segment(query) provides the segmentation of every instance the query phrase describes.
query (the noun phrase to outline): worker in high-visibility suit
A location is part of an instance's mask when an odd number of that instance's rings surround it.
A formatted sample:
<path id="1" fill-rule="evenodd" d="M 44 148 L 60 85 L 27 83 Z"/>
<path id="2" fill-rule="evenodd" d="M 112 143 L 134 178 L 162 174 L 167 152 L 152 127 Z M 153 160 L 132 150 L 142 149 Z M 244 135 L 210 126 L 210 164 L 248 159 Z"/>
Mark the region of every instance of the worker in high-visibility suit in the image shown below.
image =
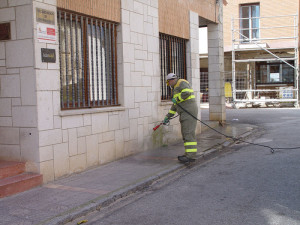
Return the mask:
<path id="1" fill-rule="evenodd" d="M 181 156 L 178 156 L 178 160 L 183 163 L 186 163 L 195 161 L 197 150 L 196 130 L 197 122 L 196 117 L 197 119 L 198 110 L 193 89 L 190 86 L 189 82 L 184 79 L 178 79 L 177 74 L 171 73 L 167 75 L 166 83 L 172 88 L 173 95 L 172 100 L 173 104 L 170 109 L 164 120 L 164 123 L 168 123 L 171 117 L 173 117 L 177 111 L 179 116 L 179 120 L 181 124 L 181 131 L 184 143 L 185 150 L 185 154 Z M 188 112 L 194 116 L 195 118 L 188 114 Z M 183 109 L 187 111 L 186 113 Z"/>

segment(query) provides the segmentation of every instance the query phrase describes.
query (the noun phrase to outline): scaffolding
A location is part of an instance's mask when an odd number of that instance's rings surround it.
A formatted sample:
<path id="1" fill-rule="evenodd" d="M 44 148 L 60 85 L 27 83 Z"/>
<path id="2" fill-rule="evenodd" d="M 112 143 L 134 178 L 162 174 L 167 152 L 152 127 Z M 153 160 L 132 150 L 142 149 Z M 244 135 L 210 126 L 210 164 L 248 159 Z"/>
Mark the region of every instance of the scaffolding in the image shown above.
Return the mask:
<path id="1" fill-rule="evenodd" d="M 299 107 L 299 90 L 298 45 L 298 15 L 281 15 L 283 16 L 240 18 L 232 18 L 231 28 L 232 30 L 232 72 L 231 70 L 232 102 L 236 105 L 237 103 L 256 104 L 267 104 L 293 103 L 295 107 Z M 251 22 L 254 20 L 259 23 L 259 27 L 251 28 Z M 249 28 L 241 28 L 244 20 L 251 21 L 247 25 Z M 241 70 L 237 71 L 237 64 L 244 63 Z M 281 46 L 277 43 L 283 43 L 287 46 Z M 276 68 L 274 65 L 278 65 Z M 273 70 L 279 70 L 274 72 Z"/>

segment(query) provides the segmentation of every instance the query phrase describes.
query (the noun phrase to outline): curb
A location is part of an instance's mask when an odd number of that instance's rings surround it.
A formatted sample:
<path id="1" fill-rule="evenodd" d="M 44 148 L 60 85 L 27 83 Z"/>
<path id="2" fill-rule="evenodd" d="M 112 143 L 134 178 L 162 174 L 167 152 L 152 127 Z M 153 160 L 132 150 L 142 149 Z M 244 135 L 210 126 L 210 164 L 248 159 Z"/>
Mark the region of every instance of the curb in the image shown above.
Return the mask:
<path id="1" fill-rule="evenodd" d="M 61 214 L 45 220 L 37 224 L 58 225 L 65 224 L 74 220 L 89 213 L 110 205 L 116 201 L 129 195 L 142 190 L 148 187 L 156 181 L 173 173 L 190 167 L 183 164 L 176 164 L 163 169 L 159 172 L 154 174 L 147 177 L 142 178 L 136 182 L 129 185 L 123 187 L 104 196 L 102 196 L 88 202 L 82 204 Z M 225 140 L 224 142 L 213 147 L 203 152 L 198 156 L 194 165 L 197 165 L 205 161 L 213 158 L 219 155 L 222 151 L 222 149 L 229 147 L 239 141 L 233 141 Z M 253 130 L 244 133 L 239 136 L 239 138 L 245 138 L 252 134 Z"/>
<path id="2" fill-rule="evenodd" d="M 177 164 L 172 166 L 146 178 L 142 178 L 142 181 L 138 181 L 125 187 L 123 187 L 116 191 L 109 193 L 105 196 L 100 197 L 78 206 L 64 213 L 64 215 L 58 215 L 53 218 L 40 222 L 39 224 L 56 225 L 64 224 L 72 221 L 93 211 L 99 210 L 104 207 L 108 206 L 114 202 L 129 195 L 142 190 L 149 186 L 156 181 L 178 170 L 187 167 L 181 164 Z"/>

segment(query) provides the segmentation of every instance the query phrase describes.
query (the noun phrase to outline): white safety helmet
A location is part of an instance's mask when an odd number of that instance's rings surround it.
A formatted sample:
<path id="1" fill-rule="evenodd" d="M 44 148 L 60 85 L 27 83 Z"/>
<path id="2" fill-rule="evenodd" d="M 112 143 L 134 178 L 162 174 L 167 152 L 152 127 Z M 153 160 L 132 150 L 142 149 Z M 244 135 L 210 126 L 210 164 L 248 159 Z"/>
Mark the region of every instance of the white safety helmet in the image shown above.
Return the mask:
<path id="1" fill-rule="evenodd" d="M 166 78 L 167 82 L 168 80 L 177 79 L 178 78 L 176 74 L 172 73 L 169 73 Z"/>

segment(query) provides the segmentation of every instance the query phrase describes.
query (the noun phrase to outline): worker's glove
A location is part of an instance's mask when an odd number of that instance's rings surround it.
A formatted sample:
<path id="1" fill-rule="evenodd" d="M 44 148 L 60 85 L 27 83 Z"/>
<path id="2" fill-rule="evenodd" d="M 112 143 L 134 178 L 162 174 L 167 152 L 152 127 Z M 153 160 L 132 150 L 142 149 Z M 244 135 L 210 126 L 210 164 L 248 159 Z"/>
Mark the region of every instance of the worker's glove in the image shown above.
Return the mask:
<path id="1" fill-rule="evenodd" d="M 165 117 L 163 121 L 163 124 L 165 124 L 169 123 L 169 118 L 167 117 Z"/>
<path id="2" fill-rule="evenodd" d="M 175 98 L 172 98 L 172 101 L 175 105 L 177 102 Z"/>

